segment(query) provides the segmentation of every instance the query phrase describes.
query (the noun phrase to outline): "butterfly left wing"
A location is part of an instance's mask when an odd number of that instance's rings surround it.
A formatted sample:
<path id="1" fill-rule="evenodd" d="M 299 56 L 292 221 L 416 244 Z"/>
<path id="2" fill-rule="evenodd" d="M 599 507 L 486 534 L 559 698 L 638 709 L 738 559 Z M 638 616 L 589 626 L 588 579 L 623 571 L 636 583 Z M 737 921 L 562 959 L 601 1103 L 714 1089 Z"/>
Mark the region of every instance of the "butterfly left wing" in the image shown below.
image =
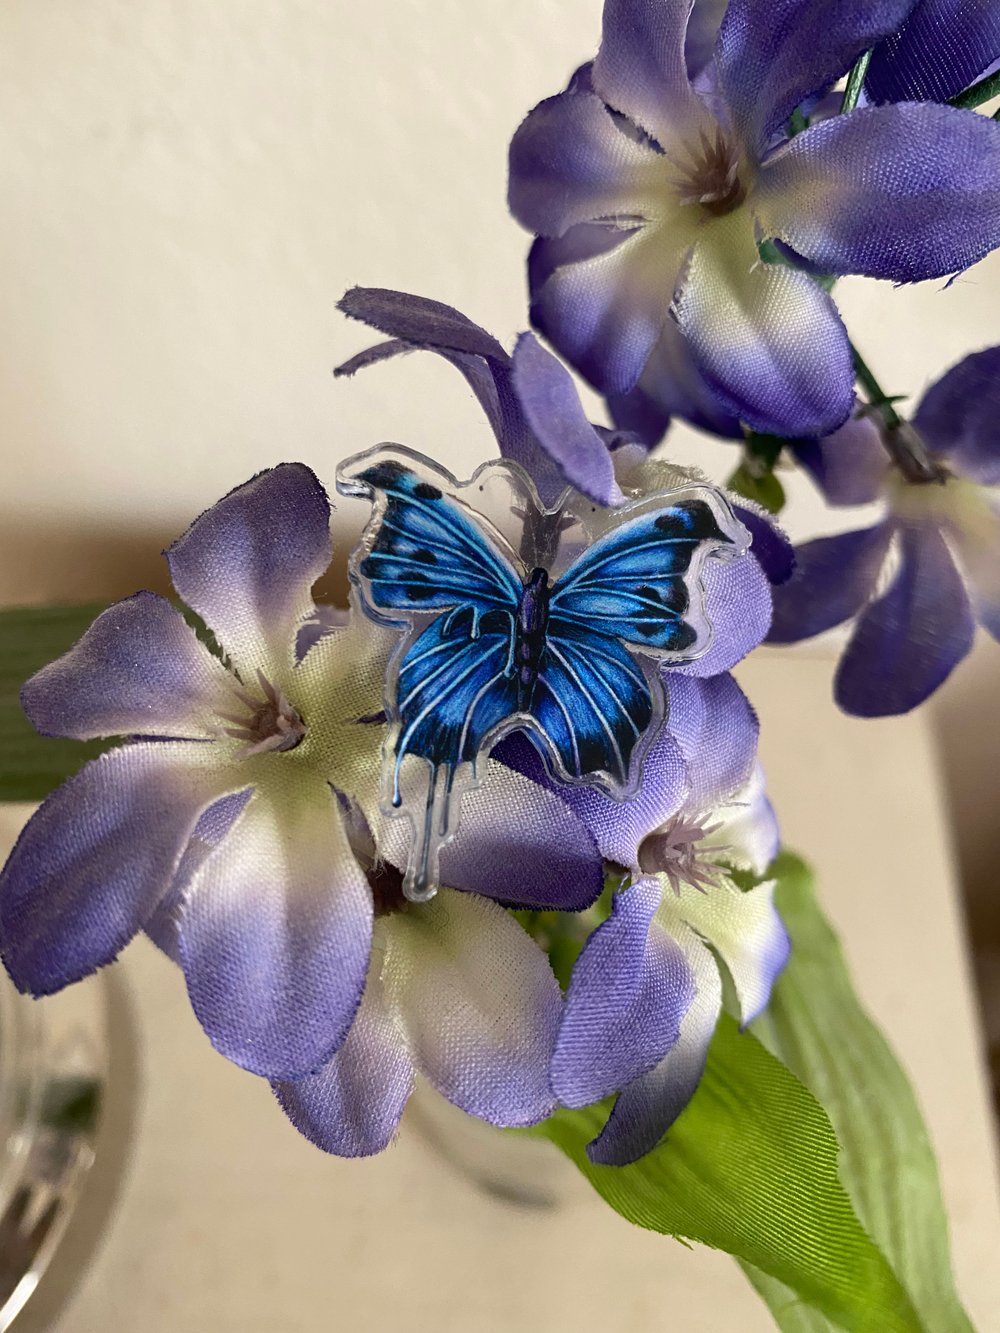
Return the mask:
<path id="1" fill-rule="evenodd" d="M 736 534 L 742 530 L 733 518 L 731 531 L 726 533 L 714 508 L 701 498 L 684 498 L 622 523 L 593 544 L 554 585 L 549 605 L 549 637 L 559 639 L 572 627 L 619 640 L 644 650 L 691 659 L 706 647 L 704 634 L 689 616 L 698 569 L 704 557 L 727 547 L 738 550 Z"/>

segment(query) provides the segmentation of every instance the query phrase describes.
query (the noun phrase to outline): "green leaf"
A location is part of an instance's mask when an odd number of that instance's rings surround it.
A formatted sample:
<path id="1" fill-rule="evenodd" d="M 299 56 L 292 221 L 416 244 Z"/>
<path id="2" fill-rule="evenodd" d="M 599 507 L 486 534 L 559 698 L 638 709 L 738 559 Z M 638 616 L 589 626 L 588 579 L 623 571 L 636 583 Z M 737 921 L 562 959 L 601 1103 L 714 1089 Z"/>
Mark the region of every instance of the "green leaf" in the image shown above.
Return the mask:
<path id="1" fill-rule="evenodd" d="M 62 607 L 17 608 L 0 611 L 0 801 L 38 801 L 107 746 L 98 742 L 86 743 L 41 737 L 36 733 L 19 706 L 20 687 L 34 672 L 66 651 L 82 634 L 105 604 Z"/>
<path id="2" fill-rule="evenodd" d="M 928 1333 L 969 1333 L 972 1327 L 956 1292 L 950 1264 L 948 1230 L 934 1153 L 912 1089 L 886 1041 L 862 1007 L 852 985 L 837 939 L 816 902 L 810 870 L 798 857 L 784 852 L 767 873 L 778 881 L 776 901 L 795 943 L 791 959 L 777 986 L 767 1013 L 754 1029 L 820 1100 L 830 1117 L 841 1146 L 840 1177 L 864 1226 L 885 1254 L 913 1302 Z M 802 1309 L 795 1311 L 793 1294 L 762 1274 L 748 1273 L 786 1333 L 808 1333 L 832 1327 Z"/>
<path id="3" fill-rule="evenodd" d="M 778 514 L 784 506 L 786 497 L 783 486 L 773 471 L 757 473 L 745 461 L 735 470 L 726 483 L 726 488 L 736 494 L 760 504 L 771 513 Z"/>
<path id="4" fill-rule="evenodd" d="M 569 1156 L 609 1204 L 625 1218 L 648 1229 L 722 1249 L 789 1287 L 798 1299 L 819 1309 L 848 1333 L 924 1333 L 909 1300 L 880 1251 L 864 1231 L 837 1176 L 838 1143 L 825 1112 L 804 1085 L 750 1033 L 740 1033 L 734 1020 L 724 1013 L 711 1046 L 706 1072 L 693 1099 L 659 1147 L 631 1166 L 617 1168 L 591 1165 L 584 1149 L 604 1123 L 607 1106 L 559 1111 L 539 1128 Z"/>

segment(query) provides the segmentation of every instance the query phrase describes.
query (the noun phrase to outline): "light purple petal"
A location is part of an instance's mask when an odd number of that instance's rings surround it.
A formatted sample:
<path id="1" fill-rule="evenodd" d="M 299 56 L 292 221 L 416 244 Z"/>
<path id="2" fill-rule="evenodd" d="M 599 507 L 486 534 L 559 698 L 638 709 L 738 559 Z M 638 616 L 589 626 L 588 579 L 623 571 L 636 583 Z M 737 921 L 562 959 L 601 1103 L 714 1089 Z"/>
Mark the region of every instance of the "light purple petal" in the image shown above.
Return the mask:
<path id="1" fill-rule="evenodd" d="M 360 1157 L 374 1155 L 389 1146 L 413 1086 L 414 1072 L 403 1036 L 385 1002 L 380 982 L 374 970 L 369 976 L 362 1002 L 344 1044 L 319 1072 L 302 1079 L 277 1083 L 274 1089 L 280 1105 L 300 1133 L 323 1151 L 344 1157 Z"/>
<path id="2" fill-rule="evenodd" d="M 194 1010 L 217 1050 L 253 1073 L 276 1079 L 296 1078 L 318 1069 L 342 1043 L 359 1004 L 369 959 L 373 911 L 370 888 L 348 845 L 332 793 L 318 780 L 315 790 L 287 790 L 279 800 L 258 791 L 232 829 L 201 866 L 190 887 L 180 923 L 181 960 Z"/>
<path id="3" fill-rule="evenodd" d="M 555 1106 L 548 1079 L 562 1005 L 560 990 L 543 952 L 512 917 L 496 904 L 478 896 L 441 889 L 434 899 L 387 918 L 391 939 L 383 971 L 388 999 L 406 1033 L 413 1062 L 443 1096 L 468 1113 L 500 1126 L 530 1125 L 544 1119 Z"/>
<path id="4" fill-rule="evenodd" d="M 717 812 L 718 827 L 706 836 L 704 844 L 722 864 L 759 876 L 763 875 L 780 850 L 780 833 L 774 809 L 767 795 L 762 768 L 758 763 L 748 784 Z"/>
<path id="5" fill-rule="evenodd" d="M 966 589 L 938 529 L 928 525 L 901 529 L 901 564 L 895 580 L 885 595 L 871 604 L 861 617 L 835 676 L 834 691 L 837 702 L 846 712 L 859 716 L 881 716 L 905 713 L 925 700 L 946 678 L 971 647 L 975 625 Z"/>
<path id="6" fill-rule="evenodd" d="M 80 740 L 119 735 L 142 735 L 199 739 L 217 737 L 221 726 L 220 713 L 239 707 L 233 691 L 239 684 L 197 639 L 178 612 L 164 598 L 143 591 L 104 610 L 70 651 L 37 672 L 22 688 L 21 702 L 31 722 L 44 735 L 65 736 Z"/>
<path id="7" fill-rule="evenodd" d="M 881 495 L 890 470 L 889 456 L 882 442 L 878 428 L 871 416 L 854 416 L 836 432 L 822 439 L 794 442 L 792 447 L 798 461 L 811 475 L 827 501 L 832 505 L 854 506 L 872 502 Z"/>
<path id="8" fill-rule="evenodd" d="M 1000 508 L 994 495 L 991 500 L 982 492 L 970 506 L 972 511 L 963 523 L 954 523 L 948 529 L 968 586 L 977 620 L 995 639 L 1000 640 Z"/>
<path id="9" fill-rule="evenodd" d="M 732 797 L 750 778 L 756 757 L 759 723 L 751 704 L 731 674 L 721 674 L 708 679 L 685 678 L 674 671 L 664 674 L 668 700 L 667 725 L 681 748 L 689 772 L 689 790 L 683 808 L 693 814 L 707 814 Z"/>
<path id="10" fill-rule="evenodd" d="M 130 743 L 89 763 L 51 795 L 25 826 L 0 876 L 0 953 L 17 988 L 36 995 L 49 994 L 111 962 L 147 921 L 169 889 L 189 839 L 204 809 L 226 791 L 229 774 L 219 767 L 214 746 L 196 742 Z"/>
<path id="11" fill-rule="evenodd" d="M 703 1073 L 709 1047 L 718 1019 L 722 1000 L 721 978 L 714 957 L 690 928 L 678 921 L 672 932 L 685 951 L 696 982 L 695 995 L 683 1019 L 679 1039 L 658 1065 L 622 1090 L 603 1130 L 587 1148 L 588 1156 L 595 1164 L 626 1165 L 653 1149 L 689 1102 Z"/>
<path id="12" fill-rule="evenodd" d="M 678 238 L 667 234 L 662 226 L 651 226 L 626 233 L 620 244 L 591 258 L 557 267 L 539 287 L 533 289 L 532 322 L 568 361 L 604 394 L 621 394 L 635 386 L 663 328 L 686 253 L 684 229 Z"/>
<path id="13" fill-rule="evenodd" d="M 1000 56 L 1000 8 L 991 0 L 920 0 L 899 32 L 875 47 L 866 76 L 865 91 L 870 101 L 877 104 L 907 100 L 946 102 L 978 80 Z"/>
<path id="14" fill-rule="evenodd" d="M 976 263 L 1000 243 L 1000 125 L 985 116 L 941 105 L 906 103 L 894 106 L 865 108 L 821 123 L 800 134 L 762 171 L 755 197 L 762 226 L 825 271 L 910 282 L 956 273 Z"/>
<path id="15" fill-rule="evenodd" d="M 450 887 L 475 892 L 511 906 L 581 912 L 595 901 L 603 889 L 603 856 L 589 828 L 557 794 L 500 762 L 490 761 L 482 786 L 463 796 L 460 827 L 453 841 L 440 852 L 440 877 Z M 533 754 L 537 754 L 530 742 L 524 742 Z"/>
<path id="16" fill-rule="evenodd" d="M 872 596 L 892 538 L 893 528 L 890 523 L 881 523 L 871 528 L 815 539 L 796 549 L 796 568 L 791 580 L 774 592 L 774 616 L 768 639 L 771 643 L 791 643 L 818 634 L 857 614 Z"/>
<path id="17" fill-rule="evenodd" d="M 832 4 L 825 0 L 731 0 L 723 19 L 716 54 L 721 82 L 734 118 L 750 150 L 761 151 L 775 132 L 785 125 L 794 110 L 811 95 L 824 90 L 849 70 L 855 59 L 881 39 L 898 30 L 914 5 L 914 0 L 865 0 L 861 3 Z"/>
<path id="18" fill-rule="evenodd" d="M 625 502 L 615 478 L 611 455 L 603 440 L 587 419 L 572 377 L 532 334 L 526 332 L 517 340 L 513 360 L 513 383 L 528 422 L 539 443 L 558 468 L 566 482 L 602 506 L 617 506 Z"/>
<path id="19" fill-rule="evenodd" d="M 685 282 L 675 304 L 677 319 L 698 369 L 724 409 L 761 432 L 790 436 L 821 435 L 838 428 L 849 415 L 854 399 L 854 374 L 847 334 L 829 295 L 806 275 L 782 265 L 761 263 L 745 209 L 717 221 L 695 250 Z"/>
<path id="20" fill-rule="evenodd" d="M 795 556 L 794 547 L 777 522 L 763 507 L 743 498 L 733 504 L 734 513 L 748 530 L 752 537 L 751 553 L 760 565 L 769 583 L 779 585 L 789 581 L 795 566 Z"/>
<path id="21" fill-rule="evenodd" d="M 694 80 L 712 60 L 719 31 L 729 0 L 695 0 L 688 24 L 685 41 L 685 59 L 689 77 Z"/>
<path id="22" fill-rule="evenodd" d="M 595 787 L 552 783 L 537 750 L 525 736 L 516 733 L 503 741 L 494 752 L 495 759 L 530 778 L 539 786 L 552 788 L 589 831 L 596 843 L 602 858 L 627 868 L 636 866 L 639 846 L 648 833 L 665 822 L 680 809 L 688 794 L 688 774 L 680 746 L 667 727 L 661 727 L 644 760 L 641 786 L 634 796 L 619 802 Z"/>
<path id="23" fill-rule="evenodd" d="M 353 287 L 337 304 L 337 308 L 347 316 L 362 322 L 394 339 L 400 339 L 412 345 L 454 351 L 507 362 L 507 354 L 499 342 L 483 329 L 451 306 L 426 298 L 388 289 Z"/>
<path id="24" fill-rule="evenodd" d="M 970 479 L 985 485 L 1000 485 L 1000 347 L 992 347 L 966 357 L 929 388 L 919 405 L 913 424 L 931 449 L 943 456 L 954 469 Z"/>
<path id="25" fill-rule="evenodd" d="M 677 1041 L 682 1020 L 694 997 L 694 979 L 682 948 L 653 921 L 663 893 L 657 879 L 645 877 L 614 897 L 611 915 L 592 933 L 574 966 L 552 1066 L 552 1086 L 561 1103 L 576 1108 L 596 1102 L 650 1070 Z"/>
<path id="26" fill-rule="evenodd" d="M 588 92 L 563 93 L 538 104 L 520 125 L 510 145 L 508 202 L 511 212 L 522 225 L 539 236 L 560 236 L 576 224 L 606 219 L 630 219 L 655 215 L 663 190 L 663 156 L 650 146 L 623 132 L 600 97 Z"/>
<path id="27" fill-rule="evenodd" d="M 329 503 L 324 489 L 308 467 L 291 462 L 262 473 L 230 493 L 202 515 L 166 553 L 174 585 L 182 599 L 204 619 L 248 685 L 254 682 L 258 668 L 271 678 L 294 665 L 296 637 L 301 624 L 315 612 L 311 588 L 330 562 Z"/>
<path id="28" fill-rule="evenodd" d="M 738 418 L 726 411 L 696 367 L 687 343 L 673 319 L 667 319 L 636 387 L 628 393 L 608 398 L 608 407 L 616 424 L 636 432 L 651 447 L 660 441 L 672 416 L 680 416 L 700 428 L 723 437 L 743 440 L 743 432 Z"/>
<path id="29" fill-rule="evenodd" d="M 705 113 L 689 82 L 685 57 L 685 37 L 693 0 L 604 0 L 602 43 L 590 77 L 596 90 L 611 107 L 627 116 L 664 146 L 696 130 Z"/>
<path id="30" fill-rule="evenodd" d="M 671 668 L 671 674 L 707 678 L 730 670 L 764 640 L 771 624 L 772 606 L 772 590 L 762 567 L 750 554 L 733 560 L 707 560 L 702 569 L 706 614 L 713 628 L 711 647 L 704 655 L 685 665 Z"/>

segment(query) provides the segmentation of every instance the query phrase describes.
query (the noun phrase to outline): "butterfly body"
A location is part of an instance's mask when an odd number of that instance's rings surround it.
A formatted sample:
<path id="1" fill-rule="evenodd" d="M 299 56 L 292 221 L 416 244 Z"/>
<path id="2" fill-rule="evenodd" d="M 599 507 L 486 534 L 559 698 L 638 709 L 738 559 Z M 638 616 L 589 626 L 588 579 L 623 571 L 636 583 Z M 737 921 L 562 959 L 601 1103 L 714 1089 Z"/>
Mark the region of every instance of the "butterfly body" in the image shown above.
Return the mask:
<path id="1" fill-rule="evenodd" d="M 341 491 L 373 497 L 377 507 L 352 573 L 370 615 L 408 629 L 394 663 L 387 698 L 390 808 L 409 813 L 415 839 L 405 886 L 408 897 L 419 899 L 434 893 L 434 860 L 440 840 L 450 835 L 450 806 L 457 772 L 478 762 L 509 730 L 524 729 L 559 781 L 593 783 L 622 798 L 638 784 L 642 757 L 665 707 L 656 659 L 680 663 L 705 652 L 712 632 L 702 614 L 698 569 L 711 553 L 745 550 L 745 533 L 716 494 L 703 487 L 639 503 L 595 536 L 566 503 L 552 515 L 541 509 L 527 479 L 511 464 L 489 465 L 464 488 L 417 456 L 400 450 L 349 461 L 337 476 Z M 515 555 L 499 529 L 465 497 L 485 503 L 501 484 L 507 487 L 507 513 L 552 520 L 555 531 L 567 530 L 573 559 L 559 558 L 557 567 Z M 400 782 L 409 757 L 424 759 L 429 771 L 420 813 Z"/>

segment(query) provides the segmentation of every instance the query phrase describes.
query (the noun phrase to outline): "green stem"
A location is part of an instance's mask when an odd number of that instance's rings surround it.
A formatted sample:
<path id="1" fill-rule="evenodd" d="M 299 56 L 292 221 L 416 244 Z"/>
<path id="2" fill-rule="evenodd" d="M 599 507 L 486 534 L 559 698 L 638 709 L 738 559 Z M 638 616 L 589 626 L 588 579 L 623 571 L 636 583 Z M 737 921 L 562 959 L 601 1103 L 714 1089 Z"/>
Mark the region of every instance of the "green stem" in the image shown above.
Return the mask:
<path id="1" fill-rule="evenodd" d="M 849 73 L 843 97 L 841 108 L 841 114 L 846 113 L 855 109 L 858 103 L 872 55 L 872 51 L 866 51 L 856 62 Z"/>
<path id="2" fill-rule="evenodd" d="M 856 379 L 867 399 L 868 405 L 876 411 L 881 420 L 880 438 L 892 461 L 906 479 L 913 484 L 943 483 L 947 474 L 935 461 L 918 433 L 896 410 L 890 397 L 886 395 L 879 382 L 857 349 L 851 344 Z"/>
<path id="3" fill-rule="evenodd" d="M 962 93 L 950 100 L 950 105 L 964 109 L 973 109 L 990 100 L 994 97 L 1000 95 L 1000 71 L 980 80 Z M 1000 118 L 999 112 L 993 118 Z"/>
<path id="4" fill-rule="evenodd" d="M 851 343 L 851 349 L 856 379 L 864 391 L 869 405 L 878 410 L 889 429 L 897 429 L 903 425 L 903 420 L 896 411 L 890 398 L 884 391 L 873 373 L 856 347 Z"/>

